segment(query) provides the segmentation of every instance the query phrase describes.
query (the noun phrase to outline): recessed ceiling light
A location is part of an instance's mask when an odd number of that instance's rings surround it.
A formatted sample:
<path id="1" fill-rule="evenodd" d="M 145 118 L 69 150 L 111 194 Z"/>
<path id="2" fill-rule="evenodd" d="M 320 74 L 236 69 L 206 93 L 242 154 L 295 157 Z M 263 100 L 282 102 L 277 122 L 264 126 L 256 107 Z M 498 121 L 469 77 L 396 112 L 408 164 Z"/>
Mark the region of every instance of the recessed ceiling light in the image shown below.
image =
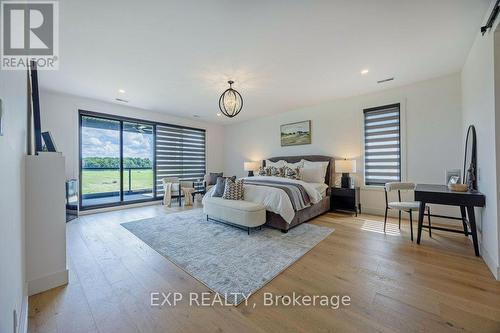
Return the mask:
<path id="1" fill-rule="evenodd" d="M 361 72 L 362 75 L 365 75 L 369 73 L 369 70 L 367 69 L 363 69 Z"/>
<path id="2" fill-rule="evenodd" d="M 125 94 L 125 90 L 121 89 L 120 89 L 117 91 L 121 94 Z"/>
<path id="3" fill-rule="evenodd" d="M 221 117 L 222 115 L 221 111 L 220 113 L 219 111 L 217 114 L 218 117 Z"/>

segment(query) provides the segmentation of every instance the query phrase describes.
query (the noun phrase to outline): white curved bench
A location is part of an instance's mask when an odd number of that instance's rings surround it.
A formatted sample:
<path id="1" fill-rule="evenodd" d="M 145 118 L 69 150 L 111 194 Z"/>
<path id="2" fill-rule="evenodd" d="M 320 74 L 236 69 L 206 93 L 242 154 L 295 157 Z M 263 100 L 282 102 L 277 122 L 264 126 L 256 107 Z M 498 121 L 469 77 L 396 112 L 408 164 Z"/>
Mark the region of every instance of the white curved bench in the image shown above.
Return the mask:
<path id="1" fill-rule="evenodd" d="M 229 200 L 218 197 L 207 197 L 204 200 L 203 212 L 207 215 L 207 220 L 210 219 L 231 224 L 242 227 L 248 230 L 248 234 L 250 233 L 250 229 L 262 226 L 266 221 L 266 211 L 264 206 L 260 204 L 241 200 Z"/>

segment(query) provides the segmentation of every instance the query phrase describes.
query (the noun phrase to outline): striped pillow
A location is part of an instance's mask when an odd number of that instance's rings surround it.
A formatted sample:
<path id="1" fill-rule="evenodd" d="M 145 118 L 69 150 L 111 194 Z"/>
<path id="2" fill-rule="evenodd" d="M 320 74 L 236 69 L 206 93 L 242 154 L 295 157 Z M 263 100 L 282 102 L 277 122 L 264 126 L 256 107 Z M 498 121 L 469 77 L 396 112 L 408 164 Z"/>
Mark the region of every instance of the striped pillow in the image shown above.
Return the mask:
<path id="1" fill-rule="evenodd" d="M 223 199 L 234 200 L 243 200 L 244 193 L 243 190 L 243 180 L 238 180 L 234 181 L 231 179 L 226 179 L 224 192 L 222 197 Z"/>

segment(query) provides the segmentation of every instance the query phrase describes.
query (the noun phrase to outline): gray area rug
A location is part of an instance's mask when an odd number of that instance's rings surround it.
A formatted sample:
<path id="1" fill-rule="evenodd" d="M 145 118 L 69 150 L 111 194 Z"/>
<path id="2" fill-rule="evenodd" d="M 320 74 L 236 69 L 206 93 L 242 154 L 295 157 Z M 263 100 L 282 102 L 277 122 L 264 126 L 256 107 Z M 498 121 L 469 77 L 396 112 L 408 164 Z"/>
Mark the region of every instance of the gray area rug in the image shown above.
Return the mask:
<path id="1" fill-rule="evenodd" d="M 121 224 L 137 237 L 215 292 L 226 298 L 226 302 L 237 305 L 247 297 L 262 287 L 305 254 L 326 237 L 335 230 L 307 223 L 297 226 L 285 234 L 278 230 L 263 227 L 262 230 L 252 230 L 249 236 L 246 231 L 238 228 L 213 221 L 207 221 L 201 209 L 163 215 L 156 217 Z"/>

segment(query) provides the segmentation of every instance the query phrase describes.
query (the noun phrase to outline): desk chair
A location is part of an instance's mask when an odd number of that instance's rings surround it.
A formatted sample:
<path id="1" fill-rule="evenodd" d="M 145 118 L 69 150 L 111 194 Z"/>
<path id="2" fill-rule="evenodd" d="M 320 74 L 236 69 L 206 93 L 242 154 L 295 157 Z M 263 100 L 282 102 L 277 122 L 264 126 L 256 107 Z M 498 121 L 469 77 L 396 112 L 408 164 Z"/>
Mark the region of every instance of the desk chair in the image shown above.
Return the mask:
<path id="1" fill-rule="evenodd" d="M 398 210 L 399 220 L 399 230 L 401 227 L 401 212 L 403 211 L 409 213 L 410 226 L 411 234 L 411 241 L 413 241 L 412 213 L 414 210 L 418 211 L 420 203 L 417 201 L 401 201 L 401 191 L 413 191 L 416 187 L 416 183 L 404 182 L 390 182 L 386 183 L 384 188 L 386 205 L 385 211 L 384 226 L 384 232 L 385 234 L 387 220 L 388 210 L 391 209 Z M 392 191 L 398 191 L 398 201 L 388 202 L 388 193 Z M 426 209 L 428 218 L 429 227 L 431 226 L 430 211 L 430 207 L 426 205 Z M 429 236 L 432 237 L 431 232 L 431 228 L 429 228 Z"/>

